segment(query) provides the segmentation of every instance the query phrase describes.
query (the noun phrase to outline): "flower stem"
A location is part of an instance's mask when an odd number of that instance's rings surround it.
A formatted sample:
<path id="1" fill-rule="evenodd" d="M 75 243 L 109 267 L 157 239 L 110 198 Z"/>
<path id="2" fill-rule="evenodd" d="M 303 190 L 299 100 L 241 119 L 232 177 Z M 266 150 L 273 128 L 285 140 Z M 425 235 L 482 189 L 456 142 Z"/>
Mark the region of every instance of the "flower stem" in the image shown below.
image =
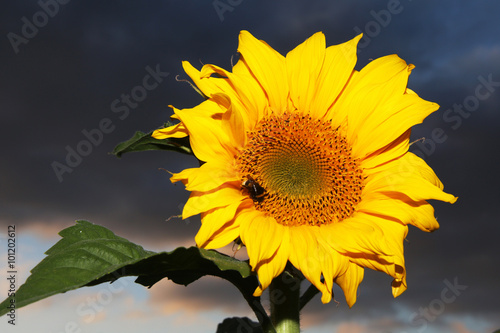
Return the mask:
<path id="1" fill-rule="evenodd" d="M 296 333 L 300 332 L 299 302 L 300 292 L 300 280 L 286 271 L 274 279 L 270 286 L 271 319 L 273 323 L 277 333 Z"/>
<path id="2" fill-rule="evenodd" d="M 260 297 L 256 297 L 250 296 L 252 297 L 245 297 L 245 298 L 255 314 L 263 331 L 267 333 L 277 333 L 274 328 L 271 321 L 261 303 L 260 302 Z"/>

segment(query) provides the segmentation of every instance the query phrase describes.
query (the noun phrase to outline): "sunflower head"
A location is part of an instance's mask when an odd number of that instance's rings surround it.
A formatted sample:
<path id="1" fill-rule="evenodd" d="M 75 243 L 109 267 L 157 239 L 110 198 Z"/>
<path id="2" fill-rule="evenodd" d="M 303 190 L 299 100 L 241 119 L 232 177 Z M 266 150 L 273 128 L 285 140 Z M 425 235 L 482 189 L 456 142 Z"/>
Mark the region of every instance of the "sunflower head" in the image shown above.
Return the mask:
<path id="1" fill-rule="evenodd" d="M 412 67 L 395 55 L 375 59 L 359 71 L 355 70 L 357 44 L 361 35 L 343 44 L 326 47 L 324 34 L 318 32 L 284 56 L 246 31 L 241 31 L 239 43 L 240 59 L 230 72 L 212 64 L 206 65 L 199 71 L 184 61 L 183 67 L 194 83 L 208 99 L 192 109 L 174 109 L 177 125 L 155 131 L 152 135 L 157 139 L 189 136 L 194 155 L 204 163 L 198 168 L 186 169 L 172 176 L 172 182 L 182 181 L 191 194 L 183 212 L 183 218 L 201 213 L 202 225 L 195 239 L 198 246 L 205 248 L 220 248 L 239 238 L 246 245 L 252 268 L 258 275 L 260 285 L 255 292 L 256 297 L 283 271 L 288 261 L 322 292 L 322 302 L 330 302 L 334 281 L 342 288 L 350 307 L 356 302 L 357 287 L 363 278 L 364 267 L 385 272 L 394 278 L 392 286 L 395 298 L 406 289 L 406 275 L 403 252 L 403 241 L 411 224 L 427 232 L 439 228 L 432 206 L 426 200 L 433 199 L 454 203 L 457 198 L 443 191 L 443 186 L 431 168 L 421 159 L 408 151 L 411 127 L 423 121 L 426 116 L 438 109 L 438 105 L 424 100 L 406 86 Z"/>

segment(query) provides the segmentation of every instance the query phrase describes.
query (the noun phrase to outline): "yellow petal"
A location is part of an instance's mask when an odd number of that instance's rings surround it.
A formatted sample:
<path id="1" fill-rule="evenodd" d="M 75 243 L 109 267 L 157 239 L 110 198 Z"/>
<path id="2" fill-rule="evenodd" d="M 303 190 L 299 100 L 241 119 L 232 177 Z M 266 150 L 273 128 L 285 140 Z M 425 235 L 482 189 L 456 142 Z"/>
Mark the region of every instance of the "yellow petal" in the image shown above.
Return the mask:
<path id="1" fill-rule="evenodd" d="M 390 249 L 386 254 L 392 256 L 392 261 L 397 265 L 404 267 L 404 254 L 403 241 L 406 237 L 408 232 L 408 227 L 396 222 L 385 218 L 380 216 L 366 215 L 365 214 L 365 218 L 370 220 L 374 224 L 381 228 L 385 239 L 386 239 L 386 243 Z M 395 273 L 395 277 L 399 278 L 403 276 L 396 270 Z"/>
<path id="2" fill-rule="evenodd" d="M 394 279 L 391 285 L 392 287 L 392 293 L 394 298 L 395 298 L 402 294 L 407 289 L 406 274 L 403 278 L 399 279 Z"/>
<path id="3" fill-rule="evenodd" d="M 243 61 L 240 60 L 233 68 L 234 74 L 217 66 L 208 64 L 203 66 L 201 73 L 202 78 L 211 80 L 210 74 L 216 74 L 226 79 L 231 88 L 230 92 L 233 92 L 229 96 L 233 102 L 240 111 L 245 124 L 245 131 L 253 130 L 257 123 L 262 117 L 264 111 L 267 105 L 267 99 L 262 88 L 259 83 L 248 69 Z"/>
<path id="4" fill-rule="evenodd" d="M 263 291 L 269 286 L 273 279 L 279 276 L 283 272 L 288 261 L 290 248 L 289 232 L 288 228 L 284 228 L 279 248 L 271 258 L 261 261 L 257 267 L 257 272 L 260 284 L 253 294 L 256 297 L 260 297 Z"/>
<path id="5" fill-rule="evenodd" d="M 227 108 L 229 105 L 233 105 L 242 113 L 241 115 L 245 123 L 249 123 L 248 117 L 253 115 L 248 113 L 246 110 L 249 105 L 248 103 L 248 98 L 244 98 L 241 92 L 248 93 L 252 93 L 255 97 L 259 97 L 258 93 L 253 88 L 252 91 L 248 91 L 250 87 L 258 86 L 258 84 L 254 78 L 250 80 L 243 78 L 237 77 L 231 73 L 224 70 L 219 67 L 212 65 L 204 65 L 201 72 L 194 68 L 190 63 L 185 61 L 183 64 L 184 69 L 188 75 L 192 78 L 194 82 L 206 96 L 210 97 L 222 94 L 226 96 L 231 103 L 224 102 L 220 97 L 215 99 Z M 262 97 L 258 100 L 264 103 L 265 98 L 261 89 Z M 221 77 L 212 77 L 210 76 L 214 73 Z M 252 122 L 257 122 L 254 118 Z"/>
<path id="6" fill-rule="evenodd" d="M 195 68 L 187 61 L 183 61 L 182 64 L 184 70 L 190 77 L 193 81 L 196 86 L 201 90 L 203 94 L 209 97 L 214 94 L 223 92 L 227 93 L 231 91 L 230 85 L 226 80 L 219 78 L 211 78 L 203 77 L 200 71 Z"/>
<path id="7" fill-rule="evenodd" d="M 387 115 L 380 111 L 385 106 L 388 110 L 390 105 L 394 106 L 394 99 L 400 97 L 405 93 L 408 77 L 412 66 L 408 66 L 404 61 L 395 55 L 392 55 L 373 60 L 358 73 L 354 75 L 337 101 L 333 106 L 330 112 L 334 114 L 332 119 L 340 126 L 347 118 L 347 135 L 350 142 L 353 147 L 353 151 L 356 156 L 362 157 L 374 151 L 370 151 L 360 144 L 358 144 L 358 140 L 364 143 L 366 142 L 365 138 L 376 123 L 386 119 Z M 396 136 L 391 138 L 391 141 L 395 139 L 409 128 L 406 128 Z M 376 148 L 378 149 L 389 143 L 390 141 Z"/>
<path id="8" fill-rule="evenodd" d="M 311 103 L 316 92 L 316 86 L 318 77 L 322 67 L 325 54 L 325 37 L 323 33 L 318 32 L 291 51 L 286 56 L 286 65 L 288 77 L 288 83 L 290 91 L 290 97 L 295 108 L 305 113 L 311 112 Z"/>
<path id="9" fill-rule="evenodd" d="M 407 289 L 406 280 L 406 273 L 404 255 L 403 241 L 406 237 L 408 232 L 408 228 L 397 223 L 394 223 L 383 218 L 380 218 L 378 224 L 382 226 L 385 235 L 394 252 L 392 258 L 394 262 L 394 279 L 392 283 L 392 288 L 393 296 L 396 297 L 403 293 Z"/>
<path id="10" fill-rule="evenodd" d="M 405 94 L 399 97 L 395 97 L 386 103 L 376 108 L 377 116 L 368 117 L 363 125 L 363 130 L 359 131 L 356 146 L 353 148 L 358 156 L 365 156 L 389 144 L 403 133 L 413 126 L 422 123 L 427 116 L 438 109 L 440 105 L 426 101 L 415 95 Z"/>
<path id="11" fill-rule="evenodd" d="M 221 187 L 208 192 L 202 192 L 192 191 L 190 197 L 183 208 L 182 218 L 185 219 L 191 216 L 206 212 L 215 208 L 227 206 L 235 202 L 243 200 L 245 197 L 241 194 L 239 181 L 232 183 L 228 183 Z"/>
<path id="12" fill-rule="evenodd" d="M 155 139 L 160 139 L 158 140 L 169 138 L 180 138 L 188 136 L 189 133 L 183 123 L 182 122 L 175 125 L 168 127 L 155 130 L 152 135 Z"/>
<path id="13" fill-rule="evenodd" d="M 240 178 L 231 161 L 224 160 L 224 156 L 221 156 L 221 159 L 217 161 L 213 160 L 208 162 L 197 168 L 186 169 L 179 173 L 174 174 L 171 178 L 171 182 L 181 181 L 185 184 L 186 190 L 204 192 L 212 190 L 228 182 L 238 182 Z"/>
<path id="14" fill-rule="evenodd" d="M 351 252 L 354 253 L 361 252 L 373 254 L 389 254 L 390 250 L 384 238 L 382 230 L 376 225 L 371 223 L 366 217 L 354 214 L 350 218 L 338 223 L 334 223 L 327 225 L 321 225 L 319 233 L 319 239 L 324 246 L 328 246 L 342 254 Z"/>
<path id="15" fill-rule="evenodd" d="M 371 192 L 380 192 L 391 198 L 406 201 L 408 198 L 416 202 L 433 199 L 451 203 L 456 202 L 457 198 L 450 194 L 444 192 L 437 186 L 425 179 L 420 174 L 416 174 L 412 169 L 405 169 L 406 166 L 410 166 L 410 164 L 404 164 L 408 159 L 401 158 L 393 165 L 391 170 L 385 171 L 371 176 L 367 178 L 367 182 L 364 190 L 366 193 Z"/>
<path id="16" fill-rule="evenodd" d="M 384 256 L 374 255 L 363 253 L 350 253 L 346 255 L 350 261 L 362 267 L 368 268 L 377 271 L 383 272 L 390 276 L 395 277 L 395 266 L 394 261 L 392 256 Z"/>
<path id="17" fill-rule="evenodd" d="M 360 35 L 345 43 L 328 47 L 326 51 L 322 69 L 316 83 L 316 90 L 310 111 L 315 117 L 320 118 L 324 116 L 338 97 L 346 85 L 353 72 L 357 59 L 356 55 L 357 45 L 362 35 Z"/>
<path id="18" fill-rule="evenodd" d="M 201 248 L 212 249 L 223 247 L 236 239 L 239 235 L 239 220 L 235 218 L 236 213 L 239 208 L 244 206 L 241 201 L 237 201 L 227 206 L 219 208 L 217 208 L 202 214 L 202 224 L 195 238 L 197 246 Z"/>
<path id="19" fill-rule="evenodd" d="M 374 172 L 380 172 L 382 168 L 381 167 L 382 165 L 399 158 L 406 154 L 408 152 L 411 129 L 409 129 L 401 135 L 401 136 L 384 147 L 367 156 L 362 159 L 362 167 L 366 175 L 370 175 Z"/>
<path id="20" fill-rule="evenodd" d="M 415 171 L 421 176 L 432 184 L 441 189 L 444 189 L 444 185 L 439 179 L 433 170 L 424 160 L 413 153 L 409 151 L 405 156 L 402 162 L 404 164 L 400 166 L 400 170 L 404 168 L 405 172 Z"/>
<path id="21" fill-rule="evenodd" d="M 321 246 L 321 255 L 320 259 L 322 267 L 322 272 L 327 293 L 324 292 L 322 296 L 322 302 L 327 303 L 331 301 L 332 295 L 333 281 L 339 276 L 344 274 L 348 268 L 349 261 L 348 261 L 347 257 L 340 254 L 336 251 L 328 247 Z"/>
<path id="22" fill-rule="evenodd" d="M 176 113 L 189 131 L 189 136 L 192 150 L 197 158 L 202 161 L 218 160 L 221 156 L 228 155 L 232 156 L 235 154 L 231 150 L 233 146 L 229 139 L 228 134 L 222 129 L 221 122 L 214 116 L 218 114 L 222 117 L 223 110 L 214 100 L 207 100 L 196 107 L 191 109 L 176 110 Z"/>
<path id="23" fill-rule="evenodd" d="M 174 183 L 180 181 L 185 185 L 187 184 L 190 177 L 198 172 L 198 168 L 188 168 L 190 169 L 185 169 L 179 173 L 172 173 L 172 177 L 170 179 L 171 182 Z"/>
<path id="24" fill-rule="evenodd" d="M 404 224 L 411 224 L 424 231 L 430 232 L 439 228 L 439 224 L 434 216 L 434 210 L 432 206 L 425 201 L 418 202 L 395 200 L 388 197 L 380 197 L 372 200 L 365 198 L 358 206 L 358 211 L 374 215 L 384 216 L 390 219 L 397 219 Z"/>
<path id="25" fill-rule="evenodd" d="M 394 297 L 402 293 L 406 288 L 406 274 L 404 258 L 403 240 L 405 239 L 408 231 L 407 227 L 401 224 L 391 221 L 379 216 L 367 216 L 373 223 L 377 225 L 383 230 L 384 236 L 390 248 L 390 255 L 370 255 L 366 253 L 348 253 L 349 260 L 361 266 L 384 272 L 393 277 L 394 277 L 393 286 L 393 293 Z"/>
<path id="26" fill-rule="evenodd" d="M 240 228 L 239 224 L 233 221 L 230 221 L 220 228 L 218 233 L 213 237 L 209 239 L 203 244 L 203 248 L 208 249 L 218 249 L 223 247 L 227 245 L 236 240 L 239 234 L 239 228 Z"/>
<path id="27" fill-rule="evenodd" d="M 321 256 L 319 252 L 318 240 L 318 227 L 310 226 L 298 226 L 296 227 L 290 227 L 290 256 L 289 260 L 293 265 L 295 267 L 301 271 L 308 280 L 318 288 L 324 295 L 329 293 L 325 285 L 321 282 L 322 264 Z"/>
<path id="28" fill-rule="evenodd" d="M 286 74 L 285 58 L 266 43 L 255 38 L 247 31 L 242 31 L 239 36 L 239 42 L 238 51 L 264 90 L 268 98 L 270 107 L 275 111 L 280 113 L 286 110 L 287 103 L 288 89 Z"/>
<path id="29" fill-rule="evenodd" d="M 280 225 L 272 218 L 254 209 L 250 209 L 241 212 L 239 216 L 241 223 L 241 231 L 240 235 L 242 242 L 246 245 L 248 254 L 250 259 L 250 264 L 254 270 L 263 261 L 270 258 L 274 255 L 281 244 L 284 232 L 284 227 Z"/>
<path id="30" fill-rule="evenodd" d="M 346 273 L 336 278 L 336 282 L 342 289 L 346 298 L 346 301 L 349 307 L 351 307 L 355 304 L 357 297 L 357 290 L 359 285 L 363 279 L 364 275 L 364 271 L 363 267 L 361 267 L 354 263 L 349 263 L 349 267 L 346 272 Z"/>
<path id="31" fill-rule="evenodd" d="M 227 133 L 231 142 L 233 143 L 235 148 L 239 149 L 243 148 L 246 144 L 247 138 L 243 118 L 240 112 L 237 108 L 233 106 L 229 97 L 222 93 L 217 93 L 210 97 L 220 105 L 224 106 L 226 109 L 222 117 L 222 127 L 225 133 Z"/>

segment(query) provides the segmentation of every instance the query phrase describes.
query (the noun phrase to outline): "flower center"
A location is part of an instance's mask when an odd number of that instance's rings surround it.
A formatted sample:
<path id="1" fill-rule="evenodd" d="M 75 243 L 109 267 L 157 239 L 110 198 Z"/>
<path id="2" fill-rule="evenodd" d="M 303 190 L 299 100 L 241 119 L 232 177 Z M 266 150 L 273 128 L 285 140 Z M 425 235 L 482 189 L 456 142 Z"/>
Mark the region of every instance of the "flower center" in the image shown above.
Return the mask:
<path id="1" fill-rule="evenodd" d="M 257 209 L 274 217 L 278 223 L 291 226 L 298 225 L 320 225 L 342 221 L 353 213 L 360 199 L 363 186 L 363 176 L 358 160 L 352 157 L 351 148 L 344 137 L 328 121 L 313 119 L 308 115 L 297 113 L 285 113 L 279 116 L 270 115 L 263 118 L 252 132 L 248 133 L 248 143 L 235 159 L 241 174 L 243 184 L 251 183 L 252 187 L 245 186 Z M 253 192 L 257 188 L 266 192 L 257 198 Z"/>

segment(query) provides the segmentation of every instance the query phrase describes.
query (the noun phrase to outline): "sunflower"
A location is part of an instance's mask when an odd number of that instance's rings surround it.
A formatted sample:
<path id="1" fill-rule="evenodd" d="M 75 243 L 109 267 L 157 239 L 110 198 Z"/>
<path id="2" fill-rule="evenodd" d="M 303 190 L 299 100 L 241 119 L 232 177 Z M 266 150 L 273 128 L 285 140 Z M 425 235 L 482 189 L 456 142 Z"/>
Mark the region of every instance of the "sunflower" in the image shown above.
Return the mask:
<path id="1" fill-rule="evenodd" d="M 183 210 L 183 219 L 201 213 L 202 225 L 195 238 L 198 247 L 209 249 L 221 248 L 239 238 L 246 245 L 251 267 L 257 274 L 260 284 L 253 295 L 259 296 L 284 269 L 288 261 L 322 292 L 322 303 L 331 301 L 333 282 L 343 289 L 349 307 L 355 303 L 358 285 L 362 282 L 365 267 L 384 272 L 393 277 L 392 291 L 395 298 L 407 289 L 403 245 L 410 223 L 424 231 L 433 231 L 439 227 L 432 207 L 426 200 L 433 199 L 453 203 L 457 198 L 443 191 L 443 185 L 429 166 L 420 158 L 409 151 L 410 128 L 438 109 L 439 105 L 423 100 L 406 86 L 413 67 L 395 55 L 389 55 L 372 61 L 359 71 L 355 70 L 357 44 L 361 35 L 343 44 L 326 47 L 324 33 L 318 32 L 284 56 L 246 31 L 239 34 L 239 59 L 230 72 L 209 63 L 199 71 L 187 62 L 183 62 L 183 68 L 207 99 L 192 109 L 177 109 L 173 107 L 178 124 L 154 131 L 153 135 L 156 139 L 189 137 L 193 152 L 202 163 L 200 167 L 187 169 L 172 175 L 171 182 L 182 181 L 191 194 Z"/>

